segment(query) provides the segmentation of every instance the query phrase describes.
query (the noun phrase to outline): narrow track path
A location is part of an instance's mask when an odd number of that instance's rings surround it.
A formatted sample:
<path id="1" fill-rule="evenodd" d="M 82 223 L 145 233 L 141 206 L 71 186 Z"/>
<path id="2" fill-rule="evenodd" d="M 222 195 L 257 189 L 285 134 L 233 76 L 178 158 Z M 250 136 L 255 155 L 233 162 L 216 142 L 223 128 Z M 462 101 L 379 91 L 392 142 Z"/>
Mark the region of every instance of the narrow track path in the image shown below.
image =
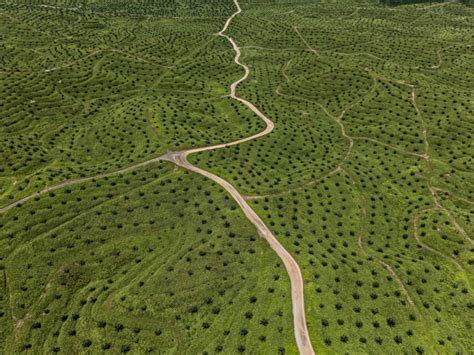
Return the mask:
<path id="1" fill-rule="evenodd" d="M 69 186 L 93 180 L 121 174 L 132 171 L 138 168 L 154 163 L 156 163 L 162 160 L 160 156 L 152 159 L 129 166 L 124 168 L 109 172 L 87 177 L 67 180 L 61 182 L 57 184 L 46 187 L 39 191 L 35 192 L 5 206 L 0 208 L 0 214 L 6 212 L 12 208 L 19 206 L 28 201 L 43 194 L 56 190 Z"/>
<path id="2" fill-rule="evenodd" d="M 312 47 L 311 46 L 304 37 L 299 30 L 297 26 L 292 27 L 298 36 L 302 41 L 305 45 L 308 51 L 312 52 L 313 53 L 317 56 L 320 57 L 320 55 L 318 51 Z"/>
<path id="3" fill-rule="evenodd" d="M 233 38 L 225 34 L 228 27 L 234 17 L 242 12 L 238 0 L 233 0 L 237 9 L 227 20 L 223 28 L 217 35 L 227 39 L 231 44 L 235 52 L 234 62 L 244 69 L 244 75 L 239 79 L 230 85 L 230 97 L 238 101 L 246 106 L 265 122 L 266 128 L 262 131 L 254 135 L 231 142 L 204 147 L 191 149 L 178 152 L 169 152 L 161 158 L 170 161 L 181 167 L 204 176 L 212 180 L 224 188 L 234 199 L 238 204 L 247 218 L 257 229 L 259 233 L 269 244 L 272 249 L 276 252 L 283 262 L 290 278 L 295 338 L 300 354 L 305 355 L 310 354 L 314 354 L 307 327 L 305 314 L 303 277 L 299 266 L 292 256 L 279 242 L 262 220 L 248 204 L 244 198 L 233 185 L 216 175 L 191 164 L 186 158 L 191 154 L 218 149 L 236 145 L 263 137 L 271 133 L 274 128 L 274 123 L 258 109 L 255 105 L 241 97 L 237 96 L 236 91 L 238 85 L 242 82 L 247 79 L 250 73 L 249 67 L 240 62 L 241 50 Z"/>

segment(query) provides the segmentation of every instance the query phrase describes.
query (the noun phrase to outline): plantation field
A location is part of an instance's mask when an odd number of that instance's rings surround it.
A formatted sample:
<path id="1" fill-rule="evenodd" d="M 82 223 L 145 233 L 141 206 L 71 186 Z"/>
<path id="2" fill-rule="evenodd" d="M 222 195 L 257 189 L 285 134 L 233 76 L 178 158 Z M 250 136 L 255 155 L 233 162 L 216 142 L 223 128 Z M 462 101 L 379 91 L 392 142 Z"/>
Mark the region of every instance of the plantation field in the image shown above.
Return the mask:
<path id="1" fill-rule="evenodd" d="M 0 3 L 0 353 L 44 353 L 295 354 L 379 354 L 465 354 L 472 352 L 474 260 L 473 234 L 474 194 L 474 72 L 474 8 L 458 2 L 424 3 L 391 7 L 369 0 L 319 1 L 215 0 L 207 1 L 23 0 Z"/>
<path id="2" fill-rule="evenodd" d="M 472 63 L 472 9 L 456 4 L 446 4 L 426 10 L 421 5 L 392 8 L 345 4 L 340 5 L 317 4 L 264 6 L 249 4 L 247 10 L 234 21 L 231 31 L 245 50 L 243 61 L 252 66 L 252 76 L 242 87 L 242 94 L 267 112 L 277 122 L 274 134 L 252 143 L 193 156 L 192 161 L 232 182 L 247 195 L 250 203 L 300 265 L 305 283 L 306 310 L 310 334 L 317 353 L 355 353 L 463 353 L 472 350 L 473 297 L 471 288 L 474 262 L 472 241 L 473 189 L 472 102 L 473 74 L 467 67 Z M 255 18 L 263 19 L 261 27 L 251 26 Z"/>
<path id="3" fill-rule="evenodd" d="M 192 353 L 205 350 L 210 351 L 237 352 L 239 348 L 274 353 L 279 349 L 294 350 L 291 322 L 291 305 L 287 276 L 279 260 L 258 236 L 231 199 L 206 179 L 173 168 L 170 163 L 160 163 L 124 175 L 81 184 L 43 196 L 3 215 L 0 222 L 5 233 L 2 239 L 2 250 L 9 256 L 2 262 L 3 274 L 1 306 L 2 310 L 2 345 L 6 353 L 16 353 L 27 350 L 37 353 L 63 352 L 68 353 L 100 352 L 106 350 L 118 353 L 128 349 L 135 353 L 155 352 Z"/>

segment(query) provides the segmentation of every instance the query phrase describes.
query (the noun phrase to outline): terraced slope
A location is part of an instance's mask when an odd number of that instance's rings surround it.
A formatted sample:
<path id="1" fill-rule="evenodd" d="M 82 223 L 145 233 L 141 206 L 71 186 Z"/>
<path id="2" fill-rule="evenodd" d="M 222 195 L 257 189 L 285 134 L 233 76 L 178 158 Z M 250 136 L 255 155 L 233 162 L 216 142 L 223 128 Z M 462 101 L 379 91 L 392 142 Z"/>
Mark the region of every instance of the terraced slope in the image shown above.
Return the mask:
<path id="1" fill-rule="evenodd" d="M 0 91 L 0 267 L 0 346 L 4 352 L 61 353 L 237 353 L 310 353 L 311 343 L 302 348 L 298 330 L 306 329 L 316 353 L 465 353 L 472 349 L 473 202 L 472 139 L 472 8 L 455 3 L 389 7 L 363 1 L 340 1 L 336 3 L 238 1 L 183 1 L 139 2 L 54 0 L 41 3 L 25 0 L 1 4 Z M 188 171 L 161 160 L 170 160 Z"/>
<path id="2" fill-rule="evenodd" d="M 231 198 L 206 179 L 174 169 L 170 163 L 157 163 L 130 173 L 76 185 L 39 198 L 1 216 L 2 233 L 3 273 L 1 308 L 2 347 L 6 353 L 17 353 L 26 350 L 36 353 L 60 352 L 65 353 L 99 352 L 103 351 L 143 353 L 147 352 L 192 353 L 207 351 L 235 352 L 246 349 L 265 352 L 294 351 L 289 281 L 283 265 L 246 220 Z"/>
<path id="3" fill-rule="evenodd" d="M 221 97 L 227 93 L 227 84 L 239 75 L 239 69 L 231 65 L 233 51 L 226 42 L 214 35 L 233 11 L 233 4 L 222 6 L 221 16 L 201 19 L 206 14 L 208 3 L 202 2 L 197 8 L 188 9 L 188 15 L 200 15 L 191 21 L 185 17 L 169 17 L 164 8 L 159 7 L 153 10 L 160 14 L 145 21 L 126 6 L 120 9 L 129 15 L 104 16 L 91 4 L 87 9 L 70 11 L 63 6 L 47 7 L 36 5 L 2 5 L 2 33 L 4 38 L 1 56 L 2 69 L 0 73 L 4 87 L 1 94 L 0 167 L 2 192 L 0 198 L 3 204 L 14 201 L 27 194 L 71 178 L 91 176 L 123 168 L 161 155 L 169 149 L 180 149 L 240 138 L 244 134 L 257 131 L 262 127 L 249 110 Z"/>
<path id="4" fill-rule="evenodd" d="M 289 283 L 283 265 L 245 220 L 235 205 L 221 189 L 216 202 L 211 184 L 184 175 L 158 160 L 164 149 L 212 142 L 213 127 L 220 138 L 233 138 L 259 127 L 259 123 L 246 119 L 252 116 L 231 101 L 221 98 L 219 84 L 200 78 L 190 91 L 185 87 L 173 88 L 166 75 L 189 72 L 188 66 L 209 65 L 209 60 L 187 62 L 184 55 L 178 65 L 168 67 L 161 77 L 143 75 L 156 81 L 156 95 L 144 100 L 144 94 L 152 90 L 144 84 L 129 100 L 130 91 L 117 89 L 119 106 L 129 101 L 133 110 L 118 111 L 140 132 L 139 137 L 131 135 L 129 143 L 134 146 L 141 134 L 146 135 L 143 124 L 156 133 L 153 141 L 164 140 L 162 148 L 157 144 L 151 155 L 141 155 L 121 166 L 104 163 L 99 171 L 69 169 L 68 180 L 51 177 L 44 183 L 38 177 L 32 193 L 18 183 L 30 183 L 31 176 L 11 176 L 12 183 L 4 193 L 5 201 L 13 201 L 2 208 L 2 242 L 5 255 L 1 257 L 5 292 L 2 298 L 2 344 L 7 352 L 97 352 L 110 350 L 114 352 L 195 352 L 204 350 L 216 352 L 243 352 L 247 349 L 275 352 L 295 351 Z M 106 117 L 114 128 L 125 127 L 127 122 L 118 122 L 112 111 L 102 117 L 95 110 L 93 116 L 102 124 Z M 110 151 L 101 152 L 106 160 L 111 158 L 118 143 L 117 137 L 104 127 L 103 131 L 114 146 Z M 207 42 L 200 41 L 189 55 L 200 55 L 215 38 L 208 34 Z M 50 78 L 54 73 L 81 64 L 77 61 L 40 72 Z M 194 129 L 183 127 L 190 134 L 183 140 L 178 115 L 190 121 Z M 112 58 L 123 50 L 108 49 L 93 52 L 84 59 L 109 51 Z M 191 75 L 205 75 L 204 69 L 197 69 Z M 230 131 L 238 127 L 238 119 L 244 124 L 238 132 Z M 63 10 L 63 8 L 41 7 L 47 11 Z M 217 114 L 221 116 L 222 122 L 209 119 Z M 73 99 L 80 102 L 84 99 L 75 92 Z M 172 129 L 167 127 L 166 117 L 169 113 Z M 200 134 L 195 125 L 201 126 L 206 137 Z M 92 122 L 81 122 L 88 131 Z M 68 162 L 80 169 L 83 163 Z M 45 172 L 39 167 L 34 177 Z M 88 155 L 87 162 L 97 161 Z M 88 145 L 87 152 L 96 150 Z M 30 223 L 21 225 L 28 218 Z"/>
<path id="5" fill-rule="evenodd" d="M 239 146 L 192 156 L 191 161 L 227 179 L 248 196 L 248 201 L 302 268 L 305 285 L 306 313 L 310 335 L 317 353 L 370 352 L 406 353 L 465 352 L 474 346 L 468 334 L 472 326 L 473 284 L 472 205 L 473 180 L 472 161 L 472 99 L 473 75 L 465 66 L 472 61 L 472 9 L 453 3 L 437 7 L 413 6 L 389 8 L 359 3 L 277 5 L 248 2 L 229 31 L 243 49 L 243 60 L 252 70 L 249 80 L 242 84 L 241 95 L 258 105 L 266 115 L 275 119 L 275 129 L 268 137 Z"/>

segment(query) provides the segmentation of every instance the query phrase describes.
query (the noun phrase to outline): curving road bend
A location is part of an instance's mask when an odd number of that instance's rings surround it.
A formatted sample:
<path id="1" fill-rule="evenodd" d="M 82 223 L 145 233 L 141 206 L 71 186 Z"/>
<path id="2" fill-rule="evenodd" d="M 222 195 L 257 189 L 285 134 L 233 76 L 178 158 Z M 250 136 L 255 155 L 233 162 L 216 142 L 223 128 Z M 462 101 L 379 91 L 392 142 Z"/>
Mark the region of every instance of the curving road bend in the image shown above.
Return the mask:
<path id="1" fill-rule="evenodd" d="M 248 78 L 250 72 L 249 68 L 244 64 L 240 62 L 241 51 L 234 39 L 225 34 L 225 32 L 234 17 L 242 12 L 238 0 L 233 0 L 237 9 L 227 20 L 223 28 L 217 35 L 227 39 L 231 44 L 236 54 L 233 61 L 244 69 L 244 75 L 230 86 L 230 97 L 244 104 L 265 122 L 266 128 L 262 131 L 256 134 L 236 141 L 198 148 L 177 152 L 170 152 L 164 155 L 161 159 L 170 161 L 181 167 L 204 176 L 214 181 L 225 189 L 234 199 L 238 204 L 247 218 L 257 229 L 259 233 L 269 244 L 272 249 L 276 252 L 283 262 L 290 278 L 295 338 L 299 352 L 303 355 L 310 355 L 314 354 L 307 327 L 305 314 L 304 299 L 304 290 L 302 274 L 300 269 L 297 263 L 291 255 L 279 242 L 262 220 L 248 204 L 243 197 L 234 186 L 222 178 L 214 174 L 193 165 L 187 159 L 188 155 L 195 153 L 223 148 L 230 146 L 236 145 L 268 135 L 274 128 L 274 123 L 266 116 L 252 103 L 236 95 L 236 89 L 239 84 Z"/>

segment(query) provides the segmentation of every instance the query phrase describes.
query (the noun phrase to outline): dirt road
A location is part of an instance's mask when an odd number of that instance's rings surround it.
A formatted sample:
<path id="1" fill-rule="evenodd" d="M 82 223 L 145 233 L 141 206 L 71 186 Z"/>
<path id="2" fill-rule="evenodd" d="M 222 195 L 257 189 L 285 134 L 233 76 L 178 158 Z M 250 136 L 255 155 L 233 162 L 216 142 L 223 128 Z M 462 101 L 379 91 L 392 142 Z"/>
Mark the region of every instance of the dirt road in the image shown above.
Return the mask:
<path id="1" fill-rule="evenodd" d="M 125 173 L 147 165 L 161 161 L 163 159 L 160 157 L 139 163 L 117 170 L 110 172 L 88 177 L 66 180 L 57 184 L 49 186 L 30 195 L 24 197 L 1 208 L 0 209 L 0 214 L 6 212 L 12 208 L 20 205 L 34 198 L 46 193 L 63 188 L 69 186 L 93 180 L 107 177 L 111 176 Z"/>
<path id="2" fill-rule="evenodd" d="M 306 355 L 314 353 L 308 332 L 306 322 L 304 302 L 304 286 L 301 271 L 297 263 L 283 246 L 279 242 L 262 220 L 248 204 L 240 193 L 229 182 L 214 174 L 195 166 L 188 162 L 187 158 L 190 154 L 223 148 L 239 144 L 262 137 L 271 133 L 274 127 L 274 123 L 250 102 L 236 95 L 237 86 L 249 76 L 250 70 L 246 65 L 240 62 L 241 51 L 234 39 L 225 34 L 225 32 L 234 17 L 241 13 L 241 9 L 238 0 L 233 0 L 237 9 L 227 20 L 223 28 L 218 35 L 227 39 L 231 44 L 236 54 L 233 61 L 244 69 L 244 75 L 230 86 L 230 97 L 245 105 L 265 122 L 266 128 L 262 131 L 256 134 L 236 141 L 199 148 L 191 149 L 179 152 L 171 152 L 162 157 L 162 159 L 171 161 L 177 165 L 188 170 L 202 175 L 214 181 L 228 191 L 240 207 L 250 222 L 255 225 L 259 233 L 269 244 L 272 249 L 276 252 L 283 262 L 290 278 L 295 338 L 300 354 Z"/>

